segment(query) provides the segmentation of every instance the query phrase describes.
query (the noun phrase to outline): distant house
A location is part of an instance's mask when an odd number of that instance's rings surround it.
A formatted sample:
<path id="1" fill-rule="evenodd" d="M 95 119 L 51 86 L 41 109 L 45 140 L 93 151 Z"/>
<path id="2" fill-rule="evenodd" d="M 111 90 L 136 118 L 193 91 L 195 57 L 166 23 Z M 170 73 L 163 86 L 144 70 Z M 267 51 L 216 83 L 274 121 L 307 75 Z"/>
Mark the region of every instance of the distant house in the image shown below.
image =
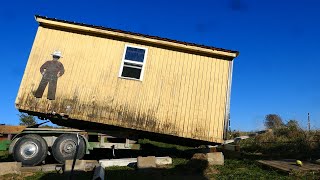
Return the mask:
<path id="1" fill-rule="evenodd" d="M 36 113 L 40 116 L 47 117 L 51 115 L 59 114 L 66 118 L 60 120 L 66 122 L 72 126 L 73 120 L 79 120 L 85 122 L 92 122 L 145 131 L 206 141 L 222 143 L 227 128 L 229 109 L 233 59 L 237 57 L 238 52 L 229 50 L 184 42 L 97 26 L 44 17 L 35 16 L 39 26 L 16 100 L 16 106 L 19 110 L 31 113 Z M 56 62 L 52 63 L 52 52 L 61 53 L 62 57 Z M 59 124 L 59 120 L 54 122 Z"/>

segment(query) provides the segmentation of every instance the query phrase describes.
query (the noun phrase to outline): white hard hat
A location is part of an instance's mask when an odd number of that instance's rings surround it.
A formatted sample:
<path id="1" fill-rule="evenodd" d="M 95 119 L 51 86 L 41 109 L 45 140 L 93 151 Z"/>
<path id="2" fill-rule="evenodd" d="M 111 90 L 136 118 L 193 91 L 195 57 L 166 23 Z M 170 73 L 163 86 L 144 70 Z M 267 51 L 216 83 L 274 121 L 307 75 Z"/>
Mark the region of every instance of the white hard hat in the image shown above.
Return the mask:
<path id="1" fill-rule="evenodd" d="M 55 50 L 51 55 L 55 56 L 62 57 L 62 55 L 61 51 Z"/>

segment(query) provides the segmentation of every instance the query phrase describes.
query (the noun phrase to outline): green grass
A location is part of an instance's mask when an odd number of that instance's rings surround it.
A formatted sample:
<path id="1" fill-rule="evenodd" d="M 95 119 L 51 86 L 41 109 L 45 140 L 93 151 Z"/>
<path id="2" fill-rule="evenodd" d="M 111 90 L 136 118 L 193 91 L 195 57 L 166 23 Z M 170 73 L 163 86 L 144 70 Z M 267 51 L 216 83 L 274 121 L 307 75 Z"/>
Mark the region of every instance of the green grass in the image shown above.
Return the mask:
<path id="1" fill-rule="evenodd" d="M 46 173 L 38 172 L 40 173 L 35 173 L 35 174 L 24 179 L 27 180 L 33 180 L 42 179 L 51 180 L 55 180 L 59 179 L 60 180 L 69 179 L 69 175 L 71 174 L 66 173 L 60 174 L 56 172 L 52 172 Z M 85 180 L 92 179 L 93 173 L 94 172 L 77 172 L 73 175 L 73 179 L 78 180 Z"/>
<path id="2" fill-rule="evenodd" d="M 242 160 L 226 159 L 225 161 L 225 165 L 223 166 L 214 166 L 219 172 L 219 173 L 212 176 L 213 177 L 217 179 L 267 179 L 265 180 L 274 179 L 280 180 L 283 179 L 293 179 L 287 174 L 285 174 L 271 169 L 267 169 L 257 164 L 257 162 L 253 160 Z"/>
<path id="3" fill-rule="evenodd" d="M 281 180 L 301 178 L 307 176 L 296 175 L 291 175 L 284 173 L 260 166 L 256 161 L 252 160 L 245 160 L 225 159 L 225 166 L 202 166 L 198 162 L 192 163 L 191 160 L 183 159 L 179 158 L 175 158 L 173 161 L 173 165 L 166 168 L 156 169 L 148 171 L 140 171 L 133 168 L 121 167 L 117 167 L 107 168 L 106 171 L 107 175 L 106 176 L 107 179 L 168 179 L 259 179 L 263 179 L 270 180 L 268 179 Z M 315 177 L 308 176 L 312 179 L 317 179 L 316 175 Z"/>
<path id="4" fill-rule="evenodd" d="M 180 158 L 174 158 L 172 164 L 173 167 L 180 165 L 185 165 L 190 161 L 188 159 Z"/>
<path id="5" fill-rule="evenodd" d="M 32 180 L 41 179 L 45 176 L 47 176 L 45 175 L 50 173 L 37 172 L 37 173 L 32 174 L 34 175 L 24 177 L 24 180 Z"/>
<path id="6" fill-rule="evenodd" d="M 183 179 L 270 179 L 274 180 L 291 179 L 320 179 L 320 175 L 311 173 L 307 174 L 295 173 L 289 174 L 274 170 L 261 165 L 256 162 L 257 157 L 253 156 L 247 157 L 242 155 L 241 159 L 229 159 L 227 154 L 225 154 L 225 164 L 222 166 L 208 166 L 208 162 L 201 159 L 191 159 L 194 149 L 188 147 L 152 141 L 145 139 L 138 141 L 144 149 L 136 154 L 146 156 L 148 155 L 163 156 L 170 155 L 173 159 L 173 164 L 171 165 L 159 168 L 147 170 L 137 170 L 133 167 L 111 167 L 106 169 L 106 179 L 150 179 L 154 180 L 159 179 L 172 179 L 176 180 Z M 51 179 L 55 180 L 60 179 L 68 179 L 69 174 L 61 174 L 54 172 L 44 173 L 40 172 L 38 173 L 33 173 L 18 175 L 12 175 L 0 176 L 0 179 L 28 179 L 32 180 L 43 179 Z M 92 179 L 92 172 L 78 172 L 73 179 Z M 12 161 L 12 157 L 7 154 L 9 153 L 0 151 L 0 161 Z"/>
<path id="7" fill-rule="evenodd" d="M 8 156 L 8 151 L 0 151 L 0 158 L 4 158 Z"/>
<path id="8" fill-rule="evenodd" d="M 159 168 L 143 170 L 136 170 L 135 168 L 121 167 L 112 167 L 106 168 L 106 179 L 150 179 L 154 180 L 159 179 L 175 179 L 173 180 L 180 179 L 206 179 L 205 175 L 203 173 L 204 169 L 205 169 L 203 165 L 201 165 L 201 162 L 193 162 L 189 160 L 181 158 L 175 158 L 173 159 L 173 163 L 171 166 L 167 166 Z"/>
<path id="9" fill-rule="evenodd" d="M 0 151 L 0 162 L 8 162 L 13 161 L 13 159 L 11 155 L 9 155 L 8 151 Z"/>
<path id="10" fill-rule="evenodd" d="M 209 177 L 219 179 L 258 179 L 267 180 L 272 179 L 276 180 L 297 179 L 320 179 L 320 175 L 319 172 L 292 172 L 289 174 L 285 172 L 275 170 L 261 165 L 255 160 L 247 160 L 249 159 L 244 160 L 226 159 L 225 161 L 225 165 L 223 166 L 212 166 L 215 168 L 220 172 Z"/>
<path id="11" fill-rule="evenodd" d="M 172 166 L 162 168 L 152 169 L 144 171 L 129 167 L 111 167 L 106 169 L 106 179 L 150 179 L 154 180 L 161 179 L 172 179 L 176 180 L 183 179 L 231 179 L 264 179 L 269 180 L 304 179 L 319 179 L 319 176 L 310 173 L 304 175 L 296 173 L 291 175 L 283 173 L 261 166 L 253 160 L 245 160 L 225 159 L 225 166 L 201 166 L 201 161 L 192 162 L 192 160 L 178 158 L 174 158 Z M 45 179 L 68 179 L 69 174 L 59 174 L 55 172 L 51 172 L 49 173 L 34 173 L 33 175 L 22 178 L 25 179 L 30 180 Z M 74 177 L 77 179 L 92 179 L 92 172 L 78 172 Z M 7 175 L 5 179 L 21 179 L 21 176 L 15 175 Z"/>
<path id="12" fill-rule="evenodd" d="M 47 173 L 41 172 L 38 172 L 34 173 L 23 173 L 19 175 L 17 174 L 8 174 L 0 177 L 1 180 L 42 180 L 42 179 L 49 180 L 62 180 L 69 179 L 69 174 L 65 173 L 64 174 L 60 174 L 56 172 L 45 172 Z M 73 177 L 73 179 L 79 180 L 83 180 L 92 179 L 92 172 L 77 172 Z"/>

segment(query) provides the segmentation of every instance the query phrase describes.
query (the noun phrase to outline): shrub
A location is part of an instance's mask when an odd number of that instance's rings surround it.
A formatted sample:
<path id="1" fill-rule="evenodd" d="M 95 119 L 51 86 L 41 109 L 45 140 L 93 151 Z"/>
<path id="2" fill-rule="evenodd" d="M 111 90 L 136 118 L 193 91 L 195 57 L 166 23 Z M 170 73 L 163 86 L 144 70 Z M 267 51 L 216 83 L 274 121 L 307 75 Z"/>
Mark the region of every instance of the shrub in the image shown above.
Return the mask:
<path id="1" fill-rule="evenodd" d="M 266 115 L 264 123 L 266 127 L 266 128 L 270 129 L 274 129 L 282 127 L 284 124 L 281 117 L 279 115 L 275 114 L 270 114 Z"/>
<path id="2" fill-rule="evenodd" d="M 279 125 L 273 128 L 273 131 L 250 138 L 241 142 L 242 149 L 246 152 L 257 153 L 257 152 L 265 154 L 271 156 L 275 157 L 288 158 L 319 158 L 320 154 L 319 146 L 320 134 L 318 131 L 306 131 L 300 128 L 296 120 L 290 120 L 285 124 Z"/>

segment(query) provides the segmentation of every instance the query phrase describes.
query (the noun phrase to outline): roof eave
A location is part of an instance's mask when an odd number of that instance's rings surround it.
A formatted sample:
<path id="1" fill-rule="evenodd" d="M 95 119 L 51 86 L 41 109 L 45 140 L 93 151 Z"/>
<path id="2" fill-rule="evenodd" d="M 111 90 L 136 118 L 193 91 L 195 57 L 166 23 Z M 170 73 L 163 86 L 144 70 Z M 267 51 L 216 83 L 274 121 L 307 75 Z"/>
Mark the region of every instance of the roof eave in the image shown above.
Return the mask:
<path id="1" fill-rule="evenodd" d="M 231 52 L 220 51 L 216 49 L 205 48 L 191 45 L 187 44 L 188 43 L 184 44 L 179 43 L 156 39 L 140 36 L 131 34 L 127 34 L 123 32 L 116 32 L 105 29 L 101 29 L 94 27 L 90 27 L 85 25 L 77 24 L 69 22 L 66 21 L 62 22 L 58 20 L 45 18 L 46 17 L 38 16 L 36 14 L 35 18 L 37 22 L 41 25 L 45 25 L 58 28 L 68 29 L 80 31 L 106 35 L 110 36 L 114 36 L 138 41 L 143 42 L 162 45 L 191 51 L 206 53 L 214 55 L 223 56 L 231 58 L 232 60 L 238 56 L 239 52 L 235 51 Z"/>

